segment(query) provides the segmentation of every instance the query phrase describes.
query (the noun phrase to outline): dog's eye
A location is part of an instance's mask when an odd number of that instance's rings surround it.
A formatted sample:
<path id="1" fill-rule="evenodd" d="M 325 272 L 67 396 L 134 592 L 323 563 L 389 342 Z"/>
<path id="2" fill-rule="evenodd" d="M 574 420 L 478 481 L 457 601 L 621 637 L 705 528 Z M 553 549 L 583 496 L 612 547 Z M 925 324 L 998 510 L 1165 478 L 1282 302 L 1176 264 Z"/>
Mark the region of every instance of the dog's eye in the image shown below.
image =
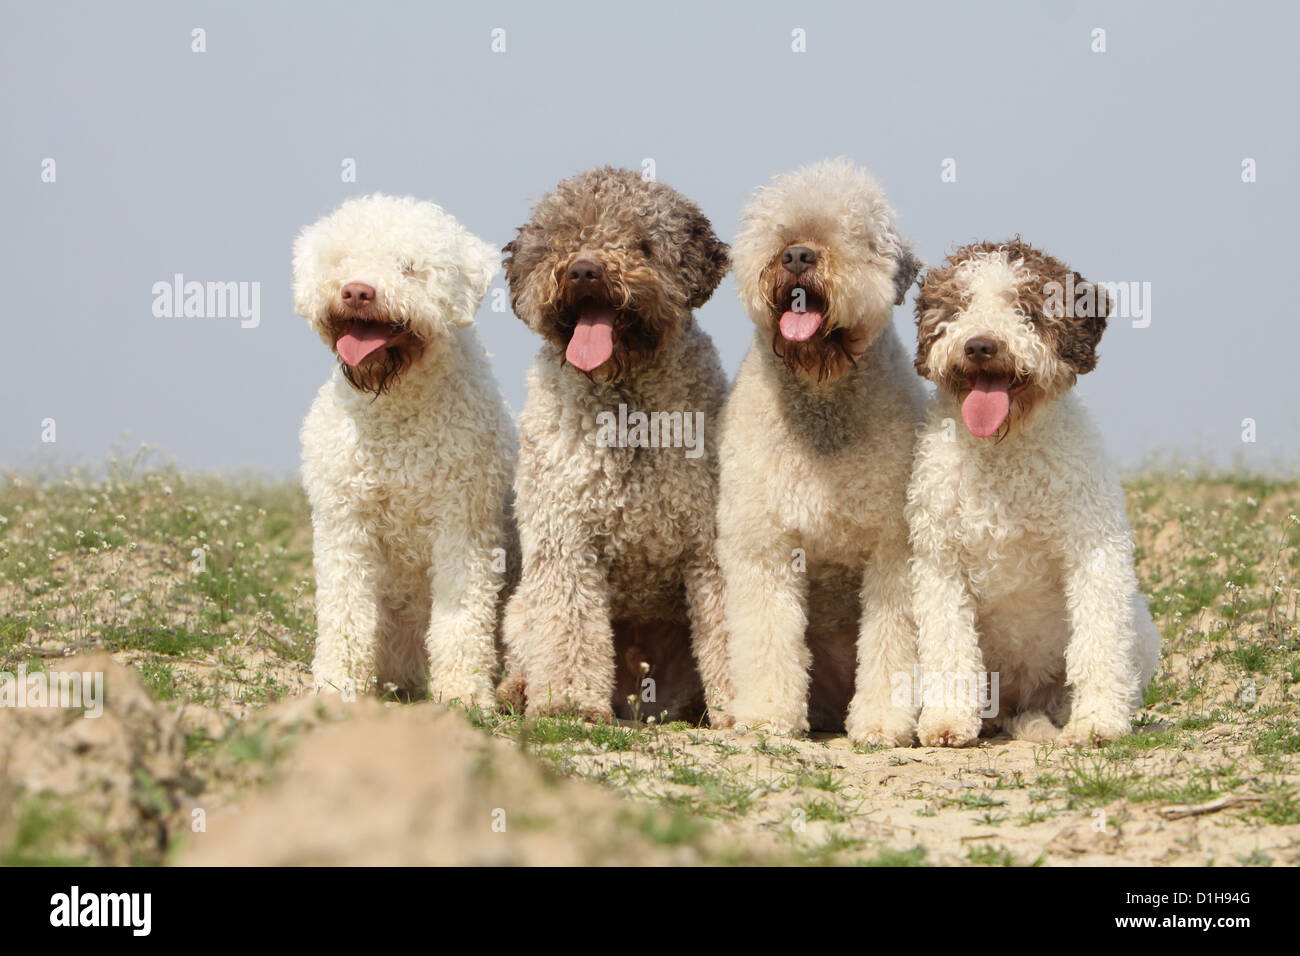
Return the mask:
<path id="1" fill-rule="evenodd" d="M 413 277 L 417 274 L 412 261 L 408 260 L 403 260 L 399 262 L 399 268 L 403 274 L 409 277 Z"/>
<path id="2" fill-rule="evenodd" d="M 654 247 L 648 239 L 642 239 L 640 243 L 640 251 L 645 257 L 650 258 L 654 256 Z"/>

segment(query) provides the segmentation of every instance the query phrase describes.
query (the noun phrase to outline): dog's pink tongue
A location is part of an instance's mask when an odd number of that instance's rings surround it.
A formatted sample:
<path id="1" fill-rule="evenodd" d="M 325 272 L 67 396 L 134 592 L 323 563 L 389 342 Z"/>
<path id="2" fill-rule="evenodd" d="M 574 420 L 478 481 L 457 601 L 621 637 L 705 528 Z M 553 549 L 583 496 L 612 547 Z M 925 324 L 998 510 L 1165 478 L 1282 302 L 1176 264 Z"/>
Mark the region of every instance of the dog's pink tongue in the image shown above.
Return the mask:
<path id="1" fill-rule="evenodd" d="M 569 362 L 583 371 L 591 371 L 607 361 L 612 355 L 614 343 L 613 332 L 615 313 L 613 309 L 591 309 L 580 314 L 573 334 L 566 349 L 566 357 Z"/>
<path id="2" fill-rule="evenodd" d="M 808 340 L 817 332 L 822 323 L 823 317 L 821 312 L 813 311 L 796 312 L 792 310 L 784 312 L 780 321 L 780 330 L 783 337 L 789 341 L 800 342 Z"/>
<path id="3" fill-rule="evenodd" d="M 337 340 L 336 349 L 339 355 L 348 366 L 355 367 L 369 355 L 386 345 L 390 339 L 390 329 L 382 324 L 373 322 L 352 322 L 349 326 L 348 331 Z"/>
<path id="4" fill-rule="evenodd" d="M 962 405 L 962 416 L 967 428 L 974 436 L 982 438 L 995 434 L 1002 425 L 1009 412 L 1009 382 L 1007 378 L 981 373 Z"/>

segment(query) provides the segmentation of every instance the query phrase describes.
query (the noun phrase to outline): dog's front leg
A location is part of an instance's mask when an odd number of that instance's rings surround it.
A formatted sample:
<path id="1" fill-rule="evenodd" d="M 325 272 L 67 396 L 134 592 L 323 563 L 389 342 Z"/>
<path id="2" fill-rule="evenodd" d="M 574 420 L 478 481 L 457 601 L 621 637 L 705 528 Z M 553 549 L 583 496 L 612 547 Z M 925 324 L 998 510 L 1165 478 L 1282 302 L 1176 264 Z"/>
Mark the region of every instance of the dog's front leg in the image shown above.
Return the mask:
<path id="1" fill-rule="evenodd" d="M 984 663 L 977 630 L 974 599 L 963 582 L 959 560 L 950 550 L 922 535 L 913 535 L 914 553 L 912 569 L 912 608 L 916 627 L 922 687 L 916 689 L 923 701 L 917 728 L 919 742 L 924 746 L 968 746 L 977 740 L 982 726 L 981 705 L 972 690 L 984 681 Z"/>
<path id="2" fill-rule="evenodd" d="M 1105 535 L 1085 536 L 1079 531 L 1071 539 L 1065 556 L 1066 600 L 1072 632 L 1066 651 L 1066 677 L 1072 696 L 1070 717 L 1058 740 L 1065 745 L 1085 745 L 1091 742 L 1103 743 L 1129 734 L 1131 701 L 1138 695 L 1140 680 L 1134 660 L 1135 633 L 1132 617 L 1132 596 L 1138 588 L 1132 564 L 1131 544 L 1124 528 L 1115 526 Z"/>
<path id="3" fill-rule="evenodd" d="M 776 734 L 800 734 L 809 731 L 808 698 L 811 652 L 806 641 L 807 611 L 807 575 L 799 565 L 793 536 L 762 533 L 742 524 L 733 536 L 725 534 L 719 538 L 719 557 L 725 584 L 725 623 L 734 696 L 730 710 L 737 730 L 765 729 Z"/>
<path id="4" fill-rule="evenodd" d="M 857 666 L 854 695 L 849 708 L 846 725 L 848 736 L 855 745 L 890 746 L 910 746 L 915 732 L 917 708 L 910 690 L 917 664 L 916 630 L 911 617 L 911 590 L 908 563 L 909 556 L 905 534 L 899 533 L 894 540 L 882 542 L 873 550 L 864 572 L 861 594 L 862 614 L 857 651 Z"/>
<path id="5" fill-rule="evenodd" d="M 694 654 L 704 688 L 710 723 L 714 727 L 730 726 L 729 709 L 733 696 L 728 654 L 728 643 L 725 615 L 725 591 L 723 578 L 714 553 L 710 551 L 691 560 L 685 571 L 685 592 L 691 627 Z"/>
<path id="6" fill-rule="evenodd" d="M 318 691 L 334 691 L 350 695 L 369 692 L 374 682 L 377 644 L 382 621 L 378 590 L 382 560 L 367 531 L 343 513 L 316 517 L 314 521 L 314 563 L 317 581 L 316 603 L 317 619 L 317 637 L 312 667 L 313 683 Z"/>
<path id="7" fill-rule="evenodd" d="M 509 654 L 518 661 L 524 673 L 528 715 L 546 714 L 575 709 L 589 720 L 610 721 L 614 718 L 611 703 L 615 685 L 614 647 L 605 571 L 592 547 L 552 538 L 532 542 L 528 533 L 523 534 L 523 577 L 507 608 L 503 633 Z"/>
<path id="8" fill-rule="evenodd" d="M 467 548 L 461 539 L 435 541 L 430 620 L 425 640 L 429 658 L 429 694 L 432 699 L 444 702 L 459 699 L 462 704 L 484 707 L 492 705 L 494 698 L 492 680 L 496 667 L 495 628 L 497 599 L 505 577 L 504 556 L 499 533 L 484 533 Z"/>

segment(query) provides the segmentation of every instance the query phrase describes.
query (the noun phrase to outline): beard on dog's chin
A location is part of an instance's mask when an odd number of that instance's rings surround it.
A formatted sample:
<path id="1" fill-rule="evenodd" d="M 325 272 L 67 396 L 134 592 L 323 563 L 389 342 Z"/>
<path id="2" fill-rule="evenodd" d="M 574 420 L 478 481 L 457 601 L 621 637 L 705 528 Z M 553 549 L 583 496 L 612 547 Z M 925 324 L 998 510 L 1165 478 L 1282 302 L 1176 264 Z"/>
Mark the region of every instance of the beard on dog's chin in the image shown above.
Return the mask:
<path id="1" fill-rule="evenodd" d="M 826 329 L 802 341 L 790 341 L 779 326 L 773 333 L 771 344 L 773 352 L 791 373 L 802 373 L 815 378 L 819 383 L 836 379 L 857 364 L 857 355 L 851 345 L 856 341 L 856 330 L 841 328 Z"/>
<path id="2" fill-rule="evenodd" d="M 359 391 L 372 393 L 376 398 L 391 387 L 423 350 L 422 341 L 403 324 L 375 312 L 364 311 L 332 312 L 330 322 L 334 340 L 334 349 L 339 359 L 341 371 L 350 385 Z"/>
<path id="3" fill-rule="evenodd" d="M 813 277 L 792 278 L 786 273 L 780 273 L 773 292 L 771 309 L 776 320 L 771 342 L 772 350 L 789 371 L 814 376 L 819 383 L 838 378 L 855 365 L 865 346 L 865 330 L 856 326 L 834 326 L 826 319 L 830 310 L 827 297 Z"/>

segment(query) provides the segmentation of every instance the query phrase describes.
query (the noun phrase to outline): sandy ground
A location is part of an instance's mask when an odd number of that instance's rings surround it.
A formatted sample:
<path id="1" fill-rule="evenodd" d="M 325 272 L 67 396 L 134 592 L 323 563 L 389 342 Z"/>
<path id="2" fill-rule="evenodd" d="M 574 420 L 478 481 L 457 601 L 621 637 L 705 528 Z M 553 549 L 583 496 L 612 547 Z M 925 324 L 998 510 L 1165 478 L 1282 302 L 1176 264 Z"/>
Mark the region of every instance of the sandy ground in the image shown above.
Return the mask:
<path id="1" fill-rule="evenodd" d="M 104 716 L 89 720 L 65 711 L 0 709 L 0 765 L 23 790 L 52 795 L 90 826 L 69 826 L 57 844 L 72 858 L 86 853 L 107 863 L 175 861 L 184 864 L 647 864 L 836 862 L 1029 865 L 1187 865 L 1300 862 L 1300 825 L 1262 822 L 1256 816 L 1270 788 L 1300 783 L 1300 775 L 1264 767 L 1232 725 L 1209 726 L 1185 747 L 1132 752 L 1066 751 L 1009 740 L 992 740 L 967 750 L 917 748 L 855 752 L 843 737 L 790 740 L 694 729 L 619 728 L 615 746 L 582 737 L 587 724 L 552 722 L 574 736 L 551 742 L 530 740 L 522 722 L 474 727 L 464 712 L 425 702 L 409 705 L 296 696 L 264 709 L 221 748 L 185 756 L 186 711 L 157 705 L 129 669 L 103 656 L 59 662 L 58 670 L 105 671 L 109 688 Z M 1235 785 L 1220 795 L 1187 803 L 1148 793 L 1161 782 L 1223 778 L 1226 767 Z"/>
<path id="2" fill-rule="evenodd" d="M 100 670 L 109 684 L 104 716 L 86 720 L 79 711 L 0 708 L 0 863 L 500 863 L 1016 865 L 1296 865 L 1300 857 L 1300 483 L 1169 480 L 1135 482 L 1129 490 L 1141 576 L 1165 638 L 1165 657 L 1131 737 L 1101 749 L 1074 751 L 998 738 L 968 749 L 854 750 L 842 736 L 794 740 L 671 725 L 592 725 L 564 717 L 532 721 L 501 713 L 451 711 L 431 703 L 319 700 L 309 690 L 311 599 L 307 524 L 299 492 L 185 485 L 177 475 L 122 485 L 0 489 L 0 669 Z M 209 547 L 212 580 L 188 569 L 194 546 Z"/>

